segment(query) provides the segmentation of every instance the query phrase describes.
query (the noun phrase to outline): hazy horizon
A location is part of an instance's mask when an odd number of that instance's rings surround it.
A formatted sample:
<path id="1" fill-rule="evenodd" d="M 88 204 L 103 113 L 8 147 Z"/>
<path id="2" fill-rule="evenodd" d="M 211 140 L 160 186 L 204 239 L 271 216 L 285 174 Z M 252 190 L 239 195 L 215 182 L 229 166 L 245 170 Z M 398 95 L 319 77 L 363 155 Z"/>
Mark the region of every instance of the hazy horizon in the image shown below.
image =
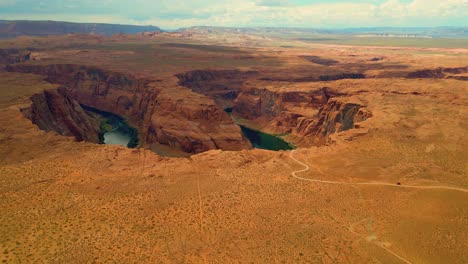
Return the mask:
<path id="1" fill-rule="evenodd" d="M 199 0 L 193 1 L 171 0 L 161 0 L 156 3 L 150 0 L 135 0 L 131 2 L 120 0 L 106 0 L 97 2 L 89 0 L 85 0 L 78 3 L 72 0 L 45 0 L 41 1 L 21 0 L 0 0 L 0 20 L 45 20 L 87 23 L 102 23 L 136 25 L 151 25 L 160 27 L 164 29 L 174 29 L 197 26 L 232 27 L 248 28 L 257 27 L 311 28 L 326 29 L 364 28 L 381 27 L 411 28 L 430 27 L 467 27 L 468 1 L 464 0 L 448 0 L 444 1 L 430 0 L 333 0 L 329 1 L 317 0 L 239 0 L 235 2 L 220 0 Z"/>
<path id="2" fill-rule="evenodd" d="M 48 19 L 40 20 L 18 19 L 0 19 L 0 21 L 13 22 L 23 21 L 30 22 L 49 22 L 66 23 L 89 24 L 105 24 L 114 25 L 133 26 L 137 26 L 158 27 L 163 30 L 175 30 L 189 28 L 230 28 L 234 29 L 239 28 L 249 29 L 262 28 L 269 29 L 267 28 L 276 29 L 274 28 L 283 29 L 281 28 L 290 29 L 319 30 L 343 30 L 366 29 L 404 29 L 408 30 L 415 29 L 425 29 L 446 28 L 455 29 L 468 28 L 467 26 L 448 26 L 444 25 L 438 26 L 417 27 L 413 26 L 380 26 L 344 27 L 307 27 L 285 26 L 221 26 L 199 25 L 193 25 L 185 27 L 175 28 L 165 28 L 158 25 L 147 24 L 131 24 L 121 23 L 101 22 L 87 21 L 83 22 L 79 22 L 64 20 L 58 20 Z"/>

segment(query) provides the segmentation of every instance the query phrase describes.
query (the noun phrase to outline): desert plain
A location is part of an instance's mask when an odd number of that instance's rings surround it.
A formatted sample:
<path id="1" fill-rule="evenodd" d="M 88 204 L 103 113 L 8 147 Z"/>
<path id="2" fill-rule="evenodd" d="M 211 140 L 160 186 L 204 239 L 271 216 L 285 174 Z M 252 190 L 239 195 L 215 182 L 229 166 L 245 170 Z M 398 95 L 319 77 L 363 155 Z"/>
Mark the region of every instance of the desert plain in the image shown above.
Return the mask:
<path id="1" fill-rule="evenodd" d="M 18 38 L 0 41 L 0 48 L 4 50 L 0 78 L 0 259 L 4 263 L 453 263 L 468 263 L 468 84 L 468 47 L 466 41 L 454 47 L 413 43 L 398 46 L 363 42 L 357 45 L 312 42 L 242 34 L 218 34 L 195 32 L 103 36 L 75 35 Z M 139 131 L 137 148 L 99 144 L 97 118 L 84 110 L 81 104 L 120 115 Z M 295 146 L 294 150 L 273 151 L 254 148 L 242 134 L 238 124 L 280 137 Z"/>

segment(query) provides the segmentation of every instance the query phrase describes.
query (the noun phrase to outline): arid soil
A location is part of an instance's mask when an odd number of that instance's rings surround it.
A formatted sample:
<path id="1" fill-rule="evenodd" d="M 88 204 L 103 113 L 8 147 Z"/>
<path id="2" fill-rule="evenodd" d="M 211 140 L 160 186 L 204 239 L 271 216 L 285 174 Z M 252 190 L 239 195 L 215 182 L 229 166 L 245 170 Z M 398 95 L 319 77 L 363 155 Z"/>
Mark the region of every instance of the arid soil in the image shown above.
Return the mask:
<path id="1" fill-rule="evenodd" d="M 4 263 L 389 263 L 468 263 L 468 239 L 468 120 L 467 49 L 377 47 L 322 45 L 293 42 L 288 49 L 277 45 L 273 39 L 229 40 L 230 46 L 221 46 L 222 40 L 209 36 L 202 42 L 197 38 L 164 34 L 143 34 L 135 37 L 60 36 L 39 38 L 22 38 L 0 42 L 0 47 L 4 49 L 0 77 L 0 258 Z M 98 125 L 80 104 L 119 114 L 139 129 L 141 146 L 135 149 L 93 143 Z M 279 135 L 298 147 L 294 152 L 253 149 L 235 122 L 269 133 Z M 149 150 L 156 144 L 187 154 L 188 158 L 173 158 L 160 156 Z M 232 107 L 232 119 L 224 110 Z M 26 59 L 27 49 L 35 46 Z"/>

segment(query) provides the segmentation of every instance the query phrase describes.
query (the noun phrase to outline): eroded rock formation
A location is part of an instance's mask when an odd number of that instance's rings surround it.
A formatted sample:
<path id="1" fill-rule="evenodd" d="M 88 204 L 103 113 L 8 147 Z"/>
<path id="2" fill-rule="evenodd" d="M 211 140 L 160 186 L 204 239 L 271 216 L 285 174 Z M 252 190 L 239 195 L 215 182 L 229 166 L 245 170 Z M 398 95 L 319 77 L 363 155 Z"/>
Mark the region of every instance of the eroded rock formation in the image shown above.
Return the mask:
<path id="1" fill-rule="evenodd" d="M 237 150 L 251 148 L 251 144 L 242 136 L 240 128 L 233 122 L 231 118 L 210 99 L 179 87 L 172 87 L 178 92 L 161 91 L 151 79 L 141 79 L 125 74 L 113 72 L 91 67 L 67 64 L 43 66 L 39 65 L 19 64 L 5 67 L 9 71 L 46 75 L 49 82 L 59 84 L 66 88 L 66 94 L 78 103 L 126 117 L 131 125 L 139 128 L 140 136 L 140 141 L 149 145 L 156 142 L 178 148 L 186 152 L 195 153 L 213 149 Z M 64 127 L 53 130 L 62 131 Z"/>
<path id="2" fill-rule="evenodd" d="M 261 88 L 245 84 L 249 79 L 256 78 L 262 73 L 254 72 L 244 72 L 236 70 L 229 71 L 194 71 L 176 75 L 179 79 L 180 84 L 190 88 L 196 92 L 213 98 L 219 106 L 232 109 L 233 115 L 263 128 L 266 132 L 278 134 L 289 134 L 289 138 L 297 144 L 304 145 L 318 145 L 328 143 L 330 139 L 330 135 L 353 128 L 355 122 L 360 122 L 372 116 L 361 104 L 349 103 L 346 99 L 340 100 L 335 98 L 348 96 L 328 87 L 310 91 L 277 91 L 273 89 Z M 283 78 L 289 82 L 332 81 L 340 79 L 348 79 L 365 78 L 364 74 L 343 73 L 339 74 L 299 78 Z M 307 109 L 307 115 L 303 112 L 297 112 L 294 108 L 299 106 L 303 109 Z M 259 80 L 277 80 L 277 77 L 263 77 Z"/>
<path id="3" fill-rule="evenodd" d="M 165 145 L 191 153 L 198 153 L 212 149 L 235 150 L 252 148 L 251 144 L 244 138 L 239 127 L 222 108 L 232 107 L 234 116 L 255 122 L 269 133 L 289 134 L 294 143 L 305 145 L 316 145 L 328 143 L 332 134 L 353 128 L 355 122 L 363 121 L 372 115 L 363 106 L 344 99 L 347 95 L 326 87 L 312 91 L 278 91 L 244 86 L 245 82 L 250 77 L 256 78 L 257 72 L 227 71 L 194 71 L 177 75 L 182 86 L 190 87 L 192 91 L 179 86 L 160 88 L 158 83 L 151 79 L 137 78 L 131 75 L 91 67 L 67 64 L 53 65 L 45 65 L 16 64 L 5 66 L 8 71 L 40 74 L 46 76 L 47 81 L 64 86 L 57 91 L 48 91 L 41 95 L 34 96 L 30 118 L 43 129 L 56 131 L 64 135 L 73 135 L 79 140 L 97 141 L 95 121 L 90 118 L 80 131 L 75 124 L 85 123 L 86 116 L 79 104 L 124 116 L 132 126 L 137 127 L 140 133 L 140 142 L 147 146 L 157 143 Z M 307 109 L 307 113 L 294 110 L 298 106 L 302 109 Z"/>
<path id="4" fill-rule="evenodd" d="M 318 56 L 312 56 L 308 55 L 310 56 L 300 56 L 300 57 L 305 59 L 309 61 L 317 64 L 326 66 L 330 66 L 334 65 L 338 63 L 338 61 L 332 59 L 322 58 Z"/>
<path id="5" fill-rule="evenodd" d="M 300 140 L 314 143 L 319 145 L 329 143 L 330 139 L 330 135 L 351 129 L 355 128 L 355 123 L 364 121 L 372 116 L 371 112 L 361 105 L 356 103 L 351 103 L 335 99 L 330 99 L 325 105 L 321 107 L 317 115 L 313 118 L 300 117 L 294 130 L 295 134 L 300 135 Z"/>
<path id="6" fill-rule="evenodd" d="M 60 134 L 66 136 L 74 136 L 77 141 L 87 141 L 97 143 L 99 143 L 99 120 L 87 113 L 76 100 L 72 99 L 65 88 L 62 87 L 55 90 L 47 90 L 42 93 L 36 94 L 31 97 L 32 103 L 30 108 L 22 110 L 32 121 L 36 125 L 43 130 L 50 131 L 55 131 Z"/>
<path id="7" fill-rule="evenodd" d="M 458 68 L 445 68 L 427 69 L 410 72 L 407 76 L 407 78 L 425 78 L 442 79 L 446 77 L 446 74 L 460 74 L 468 72 L 468 67 L 460 67 Z"/>
<path id="8" fill-rule="evenodd" d="M 328 143 L 332 134 L 340 132 L 354 128 L 354 124 L 365 120 L 372 116 L 370 112 L 363 105 L 356 103 L 350 103 L 344 94 L 329 88 L 325 87 L 319 90 L 308 92 L 276 92 L 266 89 L 258 89 L 256 88 L 244 90 L 235 101 L 233 113 L 241 118 L 261 122 L 266 129 L 277 134 L 289 134 L 296 144 L 309 145 L 319 145 Z M 315 114 L 303 115 L 305 114 L 295 112 L 289 108 L 297 105 L 301 105 L 310 109 L 316 109 Z"/>
<path id="9" fill-rule="evenodd" d="M 249 141 L 243 137 L 240 129 L 223 109 L 219 108 L 212 100 L 204 96 L 193 93 L 182 98 L 177 97 L 175 94 L 162 92 L 157 98 L 158 102 L 155 107 L 154 112 L 151 119 L 148 136 L 148 141 L 152 142 L 156 141 L 160 143 L 181 149 L 186 152 L 197 153 L 213 149 L 234 150 L 247 149 L 252 147 Z"/>
<path id="10" fill-rule="evenodd" d="M 260 80 L 267 81 L 272 81 L 293 82 L 301 83 L 304 82 L 313 82 L 328 81 L 332 81 L 344 79 L 363 79 L 367 77 L 364 74 L 360 73 L 338 73 L 340 74 L 326 75 L 313 76 L 295 77 L 264 77 L 260 78 Z"/>
<path id="11" fill-rule="evenodd" d="M 216 103 L 224 108 L 230 107 L 232 106 L 231 102 L 236 98 L 241 90 L 244 83 L 249 77 L 256 76 L 258 73 L 254 71 L 224 70 L 197 70 L 175 75 L 179 80 L 179 84 L 189 88 L 196 92 L 210 97 L 214 99 Z"/>
<path id="12" fill-rule="evenodd" d="M 325 87 L 319 90 L 308 92 L 299 92 L 295 91 L 287 92 L 277 92 L 267 89 L 252 88 L 243 90 L 235 100 L 233 110 L 236 115 L 246 119 L 254 119 L 262 117 L 272 118 L 277 116 L 286 110 L 286 104 L 291 103 L 298 103 L 305 104 L 311 108 L 317 109 L 328 102 L 331 97 L 344 95 L 327 87 Z"/>
<path id="13" fill-rule="evenodd" d="M 31 60 L 31 51 L 26 50 L 10 49 L 0 49 L 0 64 L 11 64 L 20 63 Z"/>

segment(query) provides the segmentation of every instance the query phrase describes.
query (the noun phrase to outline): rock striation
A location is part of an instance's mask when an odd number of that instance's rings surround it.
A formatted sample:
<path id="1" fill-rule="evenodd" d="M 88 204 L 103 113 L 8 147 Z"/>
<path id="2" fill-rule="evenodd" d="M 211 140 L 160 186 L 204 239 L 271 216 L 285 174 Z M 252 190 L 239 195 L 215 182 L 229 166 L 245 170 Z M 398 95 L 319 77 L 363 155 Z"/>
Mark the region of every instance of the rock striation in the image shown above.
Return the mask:
<path id="1" fill-rule="evenodd" d="M 140 141 L 148 146 L 154 143 L 168 145 L 190 153 L 197 153 L 213 149 L 238 150 L 251 148 L 251 144 L 243 137 L 240 129 L 224 111 L 220 108 L 209 98 L 199 95 L 181 87 L 175 87 L 164 89 L 158 88 L 153 80 L 149 79 L 136 78 L 131 75 L 104 70 L 97 68 L 70 64 L 48 65 L 39 65 L 20 64 L 6 66 L 7 71 L 40 74 L 46 76 L 47 81 L 63 86 L 66 91 L 66 95 L 80 104 L 104 111 L 111 112 L 127 118 L 130 124 L 138 128 L 140 132 Z M 56 124 L 60 127 L 42 125 L 42 127 L 52 128 L 59 133 L 66 130 L 60 122 Z M 86 139 L 79 133 L 74 133 L 77 139 Z M 63 109 L 73 111 L 73 107 Z M 52 124 L 55 119 L 49 119 Z M 33 99 L 33 110 L 35 103 Z"/>
<path id="2" fill-rule="evenodd" d="M 196 70 L 178 74 L 176 76 L 179 80 L 180 85 L 190 88 L 194 92 L 208 96 L 216 101 L 217 104 L 224 108 L 232 107 L 232 102 L 239 94 L 242 89 L 244 83 L 248 78 L 256 76 L 259 72 L 253 71 L 225 70 Z"/>
<path id="3" fill-rule="evenodd" d="M 295 145 L 318 145 L 330 143 L 332 134 L 337 133 L 354 128 L 354 124 L 367 119 L 373 115 L 361 104 L 353 103 L 348 99 L 348 95 L 327 87 L 310 91 L 304 91 L 284 90 L 278 91 L 268 88 L 260 88 L 250 85 L 244 85 L 247 81 L 258 77 L 261 73 L 250 71 L 229 70 L 225 71 L 192 71 L 176 75 L 181 85 L 191 88 L 193 91 L 213 98 L 220 107 L 232 109 L 233 115 L 270 133 L 279 134 L 289 134 L 288 138 L 294 141 Z M 302 80 L 284 78 L 291 82 L 322 81 L 332 81 L 342 79 L 355 79 L 365 78 L 364 74 L 342 73 L 341 74 L 317 76 Z M 308 114 L 295 111 L 297 107 L 308 110 Z M 276 80 L 276 78 L 263 77 L 258 80 Z"/>
<path id="4" fill-rule="evenodd" d="M 373 116 L 370 111 L 369 111 L 363 106 L 359 104 L 346 102 L 338 99 L 330 99 L 325 105 L 321 107 L 317 115 L 313 118 L 299 117 L 294 132 L 295 134 L 299 135 L 301 140 L 310 142 L 316 145 L 320 145 L 330 143 L 330 137 L 332 134 L 341 132 L 355 128 L 355 123 L 362 122 Z"/>
<path id="5" fill-rule="evenodd" d="M 309 145 L 319 145 L 329 143 L 331 134 L 337 133 L 354 128 L 355 123 L 364 121 L 373 115 L 363 105 L 348 102 L 346 95 L 329 88 L 325 87 L 319 90 L 308 92 L 275 92 L 271 90 L 254 88 L 243 91 L 235 101 L 233 113 L 241 118 L 249 120 L 263 119 L 263 122 L 267 130 L 280 134 L 289 134 L 296 144 Z M 289 106 L 299 104 L 311 109 L 317 109 L 316 114 L 312 115 L 306 115 L 290 111 Z"/>
<path id="6" fill-rule="evenodd" d="M 23 109 L 23 113 L 33 121 L 40 129 L 48 131 L 55 131 L 59 134 L 66 136 L 74 136 L 77 141 L 87 141 L 97 143 L 99 143 L 99 138 L 98 136 L 100 131 L 99 124 L 99 120 L 85 111 L 76 100 L 72 99 L 65 88 L 62 87 L 55 90 L 47 90 L 42 93 L 36 94 L 31 97 L 31 108 Z"/>

